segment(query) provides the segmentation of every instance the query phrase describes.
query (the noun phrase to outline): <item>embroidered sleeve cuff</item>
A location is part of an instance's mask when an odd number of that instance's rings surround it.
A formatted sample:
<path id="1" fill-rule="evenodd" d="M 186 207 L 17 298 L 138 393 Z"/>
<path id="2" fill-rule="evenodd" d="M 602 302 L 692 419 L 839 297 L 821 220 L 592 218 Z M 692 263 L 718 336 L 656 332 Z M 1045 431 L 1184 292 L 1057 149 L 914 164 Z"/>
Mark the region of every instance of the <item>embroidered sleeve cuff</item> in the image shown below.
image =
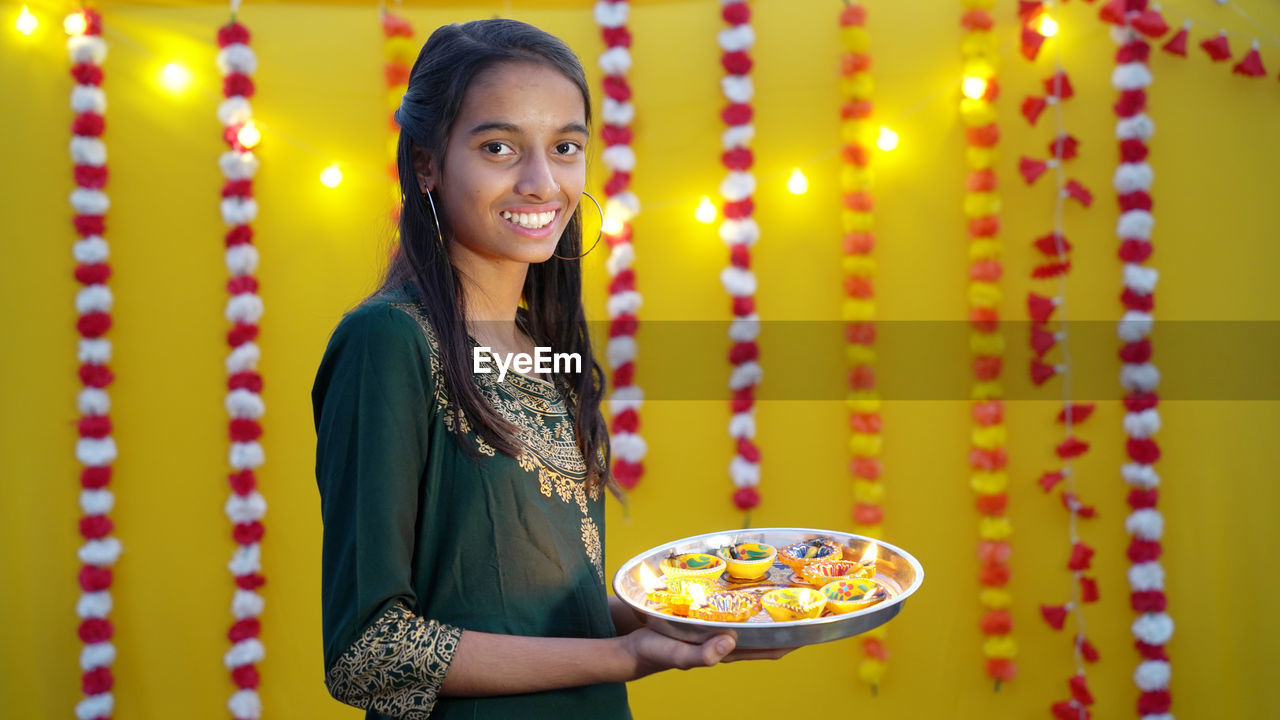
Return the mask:
<path id="1" fill-rule="evenodd" d="M 356 707 L 407 720 L 425 720 L 431 713 L 462 633 L 460 628 L 420 618 L 402 604 L 397 604 L 382 614 L 343 654 L 326 675 L 326 685 L 333 698 Z"/>

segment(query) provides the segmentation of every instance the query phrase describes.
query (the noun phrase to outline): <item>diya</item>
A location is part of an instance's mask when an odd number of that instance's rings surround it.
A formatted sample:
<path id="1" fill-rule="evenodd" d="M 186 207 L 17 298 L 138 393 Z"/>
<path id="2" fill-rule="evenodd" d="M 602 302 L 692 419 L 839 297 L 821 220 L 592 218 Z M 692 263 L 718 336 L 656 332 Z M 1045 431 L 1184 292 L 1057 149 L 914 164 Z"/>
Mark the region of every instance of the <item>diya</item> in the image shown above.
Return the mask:
<path id="1" fill-rule="evenodd" d="M 757 580 L 767 575 L 777 555 L 777 551 L 773 546 L 761 543 L 746 542 L 729 545 L 718 550 L 716 556 L 726 563 L 728 572 L 731 578 L 744 581 Z"/>

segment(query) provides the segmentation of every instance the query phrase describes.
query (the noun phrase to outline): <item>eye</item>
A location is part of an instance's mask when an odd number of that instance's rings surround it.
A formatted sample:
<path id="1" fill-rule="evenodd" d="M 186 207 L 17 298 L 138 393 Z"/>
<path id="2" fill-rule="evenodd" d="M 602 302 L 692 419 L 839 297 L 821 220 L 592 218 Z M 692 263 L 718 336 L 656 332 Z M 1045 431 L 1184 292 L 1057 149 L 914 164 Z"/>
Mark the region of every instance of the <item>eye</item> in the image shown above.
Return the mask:
<path id="1" fill-rule="evenodd" d="M 567 156 L 572 156 L 582 152 L 582 146 L 575 142 L 564 141 L 556 145 L 556 149 L 557 153 Z"/>
<path id="2" fill-rule="evenodd" d="M 498 156 L 512 155 L 514 152 L 507 144 L 500 142 L 488 142 L 483 145 L 484 150 L 490 154 Z"/>

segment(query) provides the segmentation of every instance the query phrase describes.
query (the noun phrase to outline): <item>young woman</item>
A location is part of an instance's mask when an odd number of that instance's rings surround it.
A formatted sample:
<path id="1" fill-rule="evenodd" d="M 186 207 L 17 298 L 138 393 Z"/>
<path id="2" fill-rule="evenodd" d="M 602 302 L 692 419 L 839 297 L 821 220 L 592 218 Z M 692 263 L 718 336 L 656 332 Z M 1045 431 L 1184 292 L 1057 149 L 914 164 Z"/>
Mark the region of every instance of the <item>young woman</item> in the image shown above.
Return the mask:
<path id="1" fill-rule="evenodd" d="M 588 89 L 579 61 L 561 41 L 531 26 L 508 20 L 487 20 L 439 28 L 422 49 L 396 117 L 401 126 L 398 157 L 403 198 L 399 247 L 380 290 L 342 320 L 331 339 L 312 390 L 318 439 L 317 472 L 324 526 L 322 603 L 326 684 L 335 698 L 368 710 L 368 718 L 629 718 L 625 682 L 657 671 L 781 653 L 735 651 L 731 634 L 690 645 L 643 629 L 617 599 L 608 597 L 604 573 L 603 490 L 618 491 L 609 473 L 608 433 L 599 411 L 604 376 L 592 355 L 581 302 L 582 198 L 590 118 Z M 489 347 L 498 358 L 542 348 L 580 356 L 582 372 L 481 374 L 473 373 L 477 347 Z"/>

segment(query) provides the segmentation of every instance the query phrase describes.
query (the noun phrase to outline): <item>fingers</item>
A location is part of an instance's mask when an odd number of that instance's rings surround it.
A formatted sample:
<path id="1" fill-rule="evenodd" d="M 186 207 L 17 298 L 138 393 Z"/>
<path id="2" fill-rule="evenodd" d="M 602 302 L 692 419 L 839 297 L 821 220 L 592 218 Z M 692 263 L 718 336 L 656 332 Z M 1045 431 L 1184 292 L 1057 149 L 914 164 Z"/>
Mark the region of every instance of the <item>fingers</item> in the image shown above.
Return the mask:
<path id="1" fill-rule="evenodd" d="M 711 666 L 719 663 L 724 658 L 734 651 L 736 644 L 736 636 L 729 634 L 721 634 L 713 637 L 703 643 L 700 649 L 701 653 L 702 665 Z"/>

